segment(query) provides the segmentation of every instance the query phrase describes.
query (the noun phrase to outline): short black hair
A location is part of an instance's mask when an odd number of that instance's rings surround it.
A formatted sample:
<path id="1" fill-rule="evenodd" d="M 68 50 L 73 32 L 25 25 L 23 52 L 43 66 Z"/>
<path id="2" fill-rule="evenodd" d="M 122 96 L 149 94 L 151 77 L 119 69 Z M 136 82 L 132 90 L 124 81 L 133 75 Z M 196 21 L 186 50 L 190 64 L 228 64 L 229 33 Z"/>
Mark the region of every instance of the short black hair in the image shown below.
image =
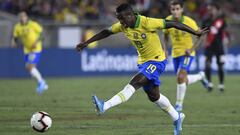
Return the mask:
<path id="1" fill-rule="evenodd" d="M 119 13 L 123 11 L 127 11 L 134 12 L 130 4 L 126 3 L 124 3 L 120 5 L 116 8 L 116 13 Z"/>
<path id="2" fill-rule="evenodd" d="M 182 8 L 184 5 L 183 0 L 174 0 L 170 1 L 170 2 L 169 6 L 174 5 L 180 5 Z"/>
<path id="3" fill-rule="evenodd" d="M 212 3 L 208 3 L 208 5 L 214 7 L 218 10 L 220 10 L 220 5 L 219 4 L 215 2 L 210 2 Z"/>

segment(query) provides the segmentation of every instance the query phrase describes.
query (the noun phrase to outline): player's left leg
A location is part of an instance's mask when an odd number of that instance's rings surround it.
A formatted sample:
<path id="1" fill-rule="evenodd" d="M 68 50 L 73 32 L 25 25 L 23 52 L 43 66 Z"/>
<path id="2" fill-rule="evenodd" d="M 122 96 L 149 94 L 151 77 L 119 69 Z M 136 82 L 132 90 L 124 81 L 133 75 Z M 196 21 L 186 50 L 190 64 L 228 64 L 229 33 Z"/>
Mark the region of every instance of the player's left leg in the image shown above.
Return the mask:
<path id="1" fill-rule="evenodd" d="M 187 74 L 190 70 L 190 67 L 193 60 L 193 57 L 189 56 L 181 56 L 173 59 L 175 70 L 175 71 L 177 74 L 177 89 L 176 100 L 175 109 L 178 111 L 182 111 L 183 102 L 185 95 L 187 87 L 188 77 L 187 79 Z"/>
<path id="2" fill-rule="evenodd" d="M 218 88 L 222 93 L 224 90 L 224 68 L 225 58 L 223 54 L 221 55 L 216 55 L 218 68 L 218 72 L 219 82 Z"/>
<path id="3" fill-rule="evenodd" d="M 177 74 L 177 89 L 176 98 L 175 109 L 178 111 L 182 111 L 183 103 L 187 87 L 186 83 L 187 79 L 187 73 L 184 69 L 180 69 Z"/>
<path id="4" fill-rule="evenodd" d="M 144 90 L 147 94 L 148 97 L 150 101 L 154 103 L 170 116 L 170 117 L 173 121 L 174 127 L 174 135 L 179 135 L 182 129 L 182 123 L 185 117 L 186 116 L 182 113 L 178 113 L 175 109 L 171 104 L 167 97 L 166 97 L 162 94 L 160 94 L 159 86 L 153 85 L 148 85 L 148 87 L 145 87 Z"/>
<path id="5" fill-rule="evenodd" d="M 40 53 L 32 53 L 25 55 L 26 68 L 28 71 L 38 82 L 37 92 L 40 93 L 44 90 L 47 90 L 48 88 L 48 86 L 43 78 L 41 74 L 37 68 L 36 66 L 39 61 L 40 57 Z"/>

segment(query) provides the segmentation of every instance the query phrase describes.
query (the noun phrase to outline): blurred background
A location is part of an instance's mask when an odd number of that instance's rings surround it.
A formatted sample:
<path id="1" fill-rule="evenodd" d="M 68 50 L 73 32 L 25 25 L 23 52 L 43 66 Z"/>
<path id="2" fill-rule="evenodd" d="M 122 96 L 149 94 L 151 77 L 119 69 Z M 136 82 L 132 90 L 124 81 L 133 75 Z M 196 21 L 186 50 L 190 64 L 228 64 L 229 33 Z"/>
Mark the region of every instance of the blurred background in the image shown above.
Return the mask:
<path id="1" fill-rule="evenodd" d="M 24 69 L 24 62 L 22 56 L 21 46 L 17 49 L 10 48 L 13 25 L 18 21 L 17 14 L 23 10 L 27 12 L 31 19 L 38 21 L 44 28 L 44 51 L 40 61 L 39 68 L 43 75 L 48 76 L 73 76 L 84 75 L 129 74 L 136 71 L 136 61 L 137 57 L 135 51 L 128 40 L 121 34 L 115 35 L 100 41 L 93 44 L 85 51 L 81 55 L 74 50 L 75 45 L 80 42 L 87 39 L 100 30 L 109 27 L 113 23 L 117 21 L 114 14 L 116 6 L 122 3 L 127 2 L 131 4 L 138 13 L 151 17 L 164 18 L 169 15 L 168 6 L 168 0 L 82 0 L 0 0 L 0 69 L 0 77 L 23 77 L 28 75 Z M 218 0 L 226 17 L 228 25 L 228 30 L 230 34 L 231 44 L 227 47 L 228 53 L 227 57 L 228 61 L 225 65 L 227 72 L 232 73 L 240 72 L 240 57 L 239 53 L 240 39 L 240 8 L 237 7 L 240 5 L 240 0 Z M 190 16 L 195 19 L 200 27 L 202 21 L 206 16 L 206 5 L 210 0 L 184 0 L 185 4 L 185 14 Z M 204 65 L 202 51 L 202 47 L 198 51 L 198 56 L 192 67 L 193 72 L 203 69 Z M 171 59 L 167 67 L 167 72 L 172 74 L 173 70 Z M 213 69 L 216 70 L 215 62 L 213 62 Z M 161 38 L 161 32 L 159 34 Z"/>

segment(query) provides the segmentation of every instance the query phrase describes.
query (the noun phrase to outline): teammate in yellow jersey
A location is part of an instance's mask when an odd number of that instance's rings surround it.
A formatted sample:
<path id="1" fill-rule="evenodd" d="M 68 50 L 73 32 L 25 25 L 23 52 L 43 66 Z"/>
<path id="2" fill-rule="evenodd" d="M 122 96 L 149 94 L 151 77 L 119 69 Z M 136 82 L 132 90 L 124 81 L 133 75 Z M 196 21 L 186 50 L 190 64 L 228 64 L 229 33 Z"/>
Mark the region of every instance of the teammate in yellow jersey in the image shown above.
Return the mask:
<path id="1" fill-rule="evenodd" d="M 26 68 L 31 75 L 38 81 L 38 85 L 36 89 L 39 94 L 41 94 L 43 91 L 48 89 L 48 85 L 47 84 L 36 67 L 39 61 L 42 50 L 42 40 L 41 42 L 43 28 L 36 22 L 29 19 L 27 14 L 24 12 L 20 12 L 18 16 L 19 16 L 19 22 L 14 26 L 12 42 L 12 47 L 15 47 L 17 42 L 18 44 L 19 42 L 23 45 L 25 64 L 26 62 Z"/>
<path id="2" fill-rule="evenodd" d="M 193 42 L 192 35 L 183 31 L 178 30 L 174 28 L 170 28 L 172 29 L 163 30 L 165 35 L 165 43 L 167 46 L 169 37 L 170 37 L 172 46 L 172 54 L 174 66 L 175 73 L 177 74 L 177 91 L 175 109 L 178 111 L 182 111 L 183 102 L 186 91 L 186 86 L 196 82 L 200 80 L 207 89 L 207 80 L 205 76 L 204 72 L 199 72 L 198 74 L 194 74 L 188 75 L 189 71 L 190 71 L 190 67 L 195 55 L 195 52 L 193 48 L 197 45 L 193 46 Z M 190 27 L 196 31 L 200 30 L 196 22 L 191 18 L 187 16 L 183 15 L 183 2 L 179 0 L 174 0 L 170 2 L 170 9 L 171 15 L 166 18 L 166 20 L 171 20 L 180 22 Z M 196 39 L 200 41 L 200 38 Z"/>
<path id="3" fill-rule="evenodd" d="M 116 8 L 116 16 L 118 19 L 120 21 L 112 25 L 109 29 L 105 29 L 98 33 L 88 40 L 77 45 L 76 48 L 79 52 L 83 49 L 89 44 L 93 42 L 107 37 L 111 35 L 116 33 L 123 32 L 128 39 L 130 40 L 137 50 L 138 54 L 138 67 L 139 71 L 123 89 L 117 94 L 107 101 L 105 102 L 101 100 L 95 95 L 92 98 L 97 110 L 98 114 L 102 114 L 103 113 L 110 108 L 111 108 L 126 101 L 142 86 L 148 96 L 149 100 L 153 102 L 167 113 L 168 113 L 171 118 L 174 122 L 174 135 L 178 135 L 180 134 L 182 122 L 185 116 L 183 113 L 178 113 L 170 103 L 167 97 L 160 93 L 159 87 L 160 83 L 159 77 L 164 71 L 167 61 L 158 36 L 157 30 L 166 28 L 170 28 L 174 27 L 191 33 L 199 36 L 207 32 L 206 30 L 202 30 L 196 31 L 185 25 L 177 22 L 171 21 L 166 21 L 163 19 L 150 18 L 136 14 L 134 12 L 129 4 L 122 4 Z"/>

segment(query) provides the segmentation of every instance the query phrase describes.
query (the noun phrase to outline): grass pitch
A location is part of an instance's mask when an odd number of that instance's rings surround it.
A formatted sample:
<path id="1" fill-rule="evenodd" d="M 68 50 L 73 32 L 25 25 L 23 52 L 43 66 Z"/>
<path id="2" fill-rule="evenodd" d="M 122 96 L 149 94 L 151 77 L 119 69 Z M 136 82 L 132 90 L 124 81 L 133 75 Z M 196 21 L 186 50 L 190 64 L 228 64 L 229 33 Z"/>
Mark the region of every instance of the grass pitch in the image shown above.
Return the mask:
<path id="1" fill-rule="evenodd" d="M 107 100 L 121 90 L 132 77 L 128 76 L 122 77 L 100 77 L 78 78 L 48 78 L 49 90 L 45 92 L 40 96 L 36 94 L 35 89 L 36 82 L 32 79 L 0 79 L 0 135 L 32 135 L 41 134 L 32 130 L 30 126 L 30 119 L 33 113 L 37 111 L 46 111 L 52 116 L 53 124 L 49 131 L 42 133 L 46 135 L 169 135 L 173 134 L 173 129 L 172 122 L 167 115 L 147 99 L 145 93 L 141 90 L 137 91 L 129 101 L 111 109 L 101 116 L 96 116 L 91 99 L 91 95 L 96 94 L 102 99 Z M 239 89 L 240 76 L 227 75 L 226 80 L 226 89 L 225 93 L 221 93 L 216 89 L 208 94 L 199 82 L 188 87 L 183 110 L 186 116 L 183 126 L 183 130 L 182 135 L 240 135 L 240 87 Z M 171 103 L 175 104 L 176 82 L 175 76 L 164 76 L 160 79 L 162 80 L 161 92 L 170 99 Z M 214 81 L 217 87 L 217 79 L 215 75 Z"/>

